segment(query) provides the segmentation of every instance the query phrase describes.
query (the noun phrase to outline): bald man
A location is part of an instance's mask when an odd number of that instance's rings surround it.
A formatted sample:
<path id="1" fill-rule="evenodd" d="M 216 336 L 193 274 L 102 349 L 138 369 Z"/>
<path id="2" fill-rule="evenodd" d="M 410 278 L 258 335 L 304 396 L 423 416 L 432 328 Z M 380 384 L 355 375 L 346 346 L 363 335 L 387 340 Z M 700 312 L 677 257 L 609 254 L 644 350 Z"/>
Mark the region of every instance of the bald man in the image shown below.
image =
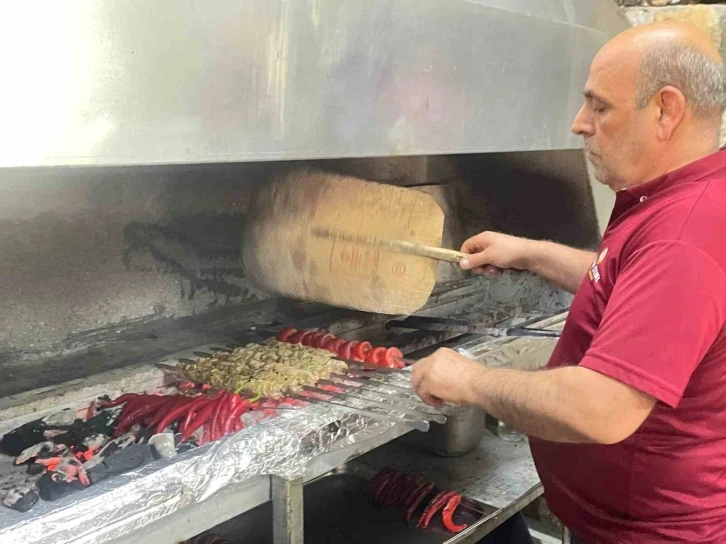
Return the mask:
<path id="1" fill-rule="evenodd" d="M 726 152 L 718 152 L 720 121 L 724 110 L 725 80 L 721 57 L 706 37 L 693 27 L 676 23 L 639 26 L 622 33 L 606 44 L 593 60 L 585 89 L 585 102 L 573 123 L 573 131 L 582 136 L 597 179 L 616 191 L 616 202 L 598 253 L 486 231 L 464 242 L 462 267 L 482 274 L 494 267 L 533 271 L 575 294 L 563 333 L 545 371 L 488 369 L 446 348 L 415 364 L 412 379 L 420 398 L 433 406 L 446 402 L 475 405 L 530 436 L 531 448 L 550 508 L 584 543 L 597 544 L 697 542 L 726 543 Z"/>

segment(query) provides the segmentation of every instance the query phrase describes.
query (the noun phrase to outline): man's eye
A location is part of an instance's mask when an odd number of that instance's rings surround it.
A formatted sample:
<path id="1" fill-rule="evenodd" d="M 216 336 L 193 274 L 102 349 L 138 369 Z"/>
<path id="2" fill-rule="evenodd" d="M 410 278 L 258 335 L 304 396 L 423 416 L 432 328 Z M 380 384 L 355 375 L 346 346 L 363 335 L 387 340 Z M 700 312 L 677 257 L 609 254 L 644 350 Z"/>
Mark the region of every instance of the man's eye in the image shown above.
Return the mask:
<path id="1" fill-rule="evenodd" d="M 605 111 L 605 106 L 600 105 L 597 105 L 593 106 L 593 111 L 596 113 L 601 113 Z"/>

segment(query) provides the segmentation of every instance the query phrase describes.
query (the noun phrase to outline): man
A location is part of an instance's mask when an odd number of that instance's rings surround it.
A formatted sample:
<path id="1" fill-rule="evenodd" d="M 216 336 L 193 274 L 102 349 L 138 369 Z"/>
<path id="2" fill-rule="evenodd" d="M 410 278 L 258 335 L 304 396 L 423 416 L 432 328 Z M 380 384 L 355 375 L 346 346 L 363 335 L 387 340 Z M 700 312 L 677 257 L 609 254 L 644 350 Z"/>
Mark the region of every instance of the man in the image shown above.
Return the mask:
<path id="1" fill-rule="evenodd" d="M 720 119 L 724 109 L 725 78 L 721 58 L 705 36 L 687 24 L 662 23 L 629 29 L 606 44 L 593 61 L 585 90 L 585 103 L 573 122 L 573 131 L 584 137 L 586 152 L 598 180 L 618 192 L 614 209 L 598 254 L 488 231 L 464 242 L 462 267 L 481 274 L 495 267 L 530 270 L 575 293 L 564 332 L 545 370 L 533 372 L 486 368 L 444 348 L 414 365 L 412 379 L 419 395 L 428 404 L 474 404 L 530 436 L 531 448 L 550 508 L 584 543 L 726 543 L 726 155 L 718 150 Z"/>

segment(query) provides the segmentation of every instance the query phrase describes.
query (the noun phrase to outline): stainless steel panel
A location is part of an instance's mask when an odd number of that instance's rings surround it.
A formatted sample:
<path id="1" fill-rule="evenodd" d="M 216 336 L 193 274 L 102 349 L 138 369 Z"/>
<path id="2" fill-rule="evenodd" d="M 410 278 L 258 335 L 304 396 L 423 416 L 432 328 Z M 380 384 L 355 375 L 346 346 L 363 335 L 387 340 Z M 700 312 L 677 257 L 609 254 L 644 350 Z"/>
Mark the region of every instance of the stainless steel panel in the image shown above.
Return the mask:
<path id="1" fill-rule="evenodd" d="M 446 457 L 455 457 L 469 452 L 475 448 L 486 432 L 486 413 L 478 407 L 469 406 L 465 407 L 457 407 L 446 412 L 447 420 L 445 424 L 431 423 L 429 433 L 411 432 L 404 437 L 405 441 Z"/>
<path id="2" fill-rule="evenodd" d="M 274 544 L 304 544 L 303 488 L 303 478 L 298 478 L 291 481 L 276 477 L 272 477 L 272 528 Z"/>
<path id="3" fill-rule="evenodd" d="M 353 462 L 313 482 L 306 484 L 304 491 L 305 541 L 319 544 L 357 543 L 438 544 L 453 544 L 459 541 L 458 535 L 448 532 L 441 522 L 441 516 L 435 516 L 427 529 L 420 529 L 406 523 L 404 512 L 395 508 L 382 509 L 373 505 L 365 494 L 365 486 L 376 471 Z M 223 537 L 226 541 L 236 544 L 272 544 L 276 542 L 270 529 L 274 522 L 274 505 L 268 502 L 210 531 Z M 496 508 L 468 499 L 467 504 L 478 511 L 461 507 L 456 511 L 456 523 L 466 523 L 470 526 L 491 518 L 497 512 Z M 425 502 L 418 509 L 413 519 L 417 521 L 425 506 Z M 422 479 L 428 479 L 428 475 L 423 474 Z"/>
<path id="4" fill-rule="evenodd" d="M 616 15 L 612 0 L 573 1 L 429 0 L 222 0 L 210 4 L 193 0 L 109 0 L 105 2 L 25 0 L 1 6 L 0 43 L 4 76 L 0 94 L 0 166 L 183 163 L 579 148 L 579 139 L 570 134 L 570 121 L 577 110 L 589 60 L 608 37 L 626 26 Z"/>

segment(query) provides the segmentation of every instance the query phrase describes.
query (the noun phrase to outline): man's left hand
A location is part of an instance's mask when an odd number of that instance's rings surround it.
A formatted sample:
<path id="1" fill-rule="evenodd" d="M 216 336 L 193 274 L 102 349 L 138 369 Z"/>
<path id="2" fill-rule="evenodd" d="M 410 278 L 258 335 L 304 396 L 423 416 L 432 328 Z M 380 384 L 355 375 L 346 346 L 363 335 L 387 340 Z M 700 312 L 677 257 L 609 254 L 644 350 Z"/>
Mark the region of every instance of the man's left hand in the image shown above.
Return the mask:
<path id="1" fill-rule="evenodd" d="M 431 355 L 418 361 L 412 367 L 412 383 L 417 393 L 425 404 L 437 407 L 442 406 L 446 402 L 457 404 L 472 404 L 474 401 L 473 397 L 474 385 L 487 371 L 485 367 L 449 349 L 441 348 Z"/>

